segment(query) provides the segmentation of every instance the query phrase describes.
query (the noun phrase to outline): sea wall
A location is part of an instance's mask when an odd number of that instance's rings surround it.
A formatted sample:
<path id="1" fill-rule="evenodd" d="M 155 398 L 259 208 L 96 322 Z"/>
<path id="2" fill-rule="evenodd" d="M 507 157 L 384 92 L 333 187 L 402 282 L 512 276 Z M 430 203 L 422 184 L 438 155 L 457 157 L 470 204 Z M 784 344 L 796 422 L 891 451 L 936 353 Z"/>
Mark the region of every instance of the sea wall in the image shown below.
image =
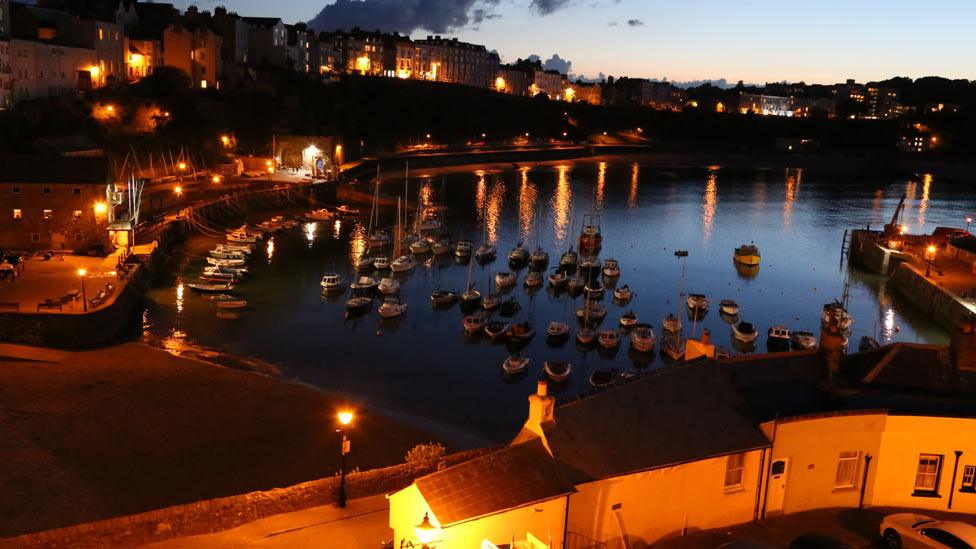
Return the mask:
<path id="1" fill-rule="evenodd" d="M 88 523 L 0 540 L 0 547 L 132 547 L 174 538 L 218 532 L 266 517 L 329 504 L 337 501 L 339 477 L 330 477 L 288 487 L 196 502 L 123 517 Z M 449 455 L 442 459 L 352 473 L 347 476 L 347 496 L 351 499 L 384 494 L 402 489 L 419 477 L 435 471 L 473 458 L 492 450 L 488 448 Z"/>
<path id="2" fill-rule="evenodd" d="M 888 283 L 889 286 L 907 298 L 922 309 L 934 320 L 947 330 L 953 331 L 973 314 L 972 310 L 962 301 L 955 294 L 927 279 L 919 269 L 907 263 L 902 263 L 896 268 Z"/>
<path id="3" fill-rule="evenodd" d="M 861 230 L 854 230 L 852 234 L 849 252 L 849 258 L 852 263 L 872 273 L 886 275 L 893 272 L 902 263 L 912 261 L 912 256 L 883 247 L 877 243 L 877 238 L 881 234 L 877 231 Z"/>

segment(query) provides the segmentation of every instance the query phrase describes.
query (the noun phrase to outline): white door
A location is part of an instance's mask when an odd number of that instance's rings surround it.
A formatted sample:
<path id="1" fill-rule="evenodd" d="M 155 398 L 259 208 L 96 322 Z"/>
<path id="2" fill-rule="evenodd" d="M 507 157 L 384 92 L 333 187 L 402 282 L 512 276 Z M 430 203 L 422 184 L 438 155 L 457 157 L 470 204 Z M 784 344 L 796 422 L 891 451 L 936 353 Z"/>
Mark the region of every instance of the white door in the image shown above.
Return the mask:
<path id="1" fill-rule="evenodd" d="M 772 462 L 768 487 L 768 492 L 766 510 L 766 515 L 774 515 L 782 513 L 787 485 L 789 466 L 789 458 L 779 458 Z"/>

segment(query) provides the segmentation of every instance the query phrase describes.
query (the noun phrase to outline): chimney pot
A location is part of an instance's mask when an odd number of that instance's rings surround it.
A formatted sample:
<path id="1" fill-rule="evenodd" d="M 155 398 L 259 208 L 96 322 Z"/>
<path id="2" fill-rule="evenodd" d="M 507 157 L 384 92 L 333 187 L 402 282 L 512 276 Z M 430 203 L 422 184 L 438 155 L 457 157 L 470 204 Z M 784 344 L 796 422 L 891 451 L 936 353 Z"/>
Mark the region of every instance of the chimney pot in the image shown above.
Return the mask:
<path id="1" fill-rule="evenodd" d="M 537 384 L 537 396 L 547 396 L 547 382 L 544 380 L 539 380 Z"/>

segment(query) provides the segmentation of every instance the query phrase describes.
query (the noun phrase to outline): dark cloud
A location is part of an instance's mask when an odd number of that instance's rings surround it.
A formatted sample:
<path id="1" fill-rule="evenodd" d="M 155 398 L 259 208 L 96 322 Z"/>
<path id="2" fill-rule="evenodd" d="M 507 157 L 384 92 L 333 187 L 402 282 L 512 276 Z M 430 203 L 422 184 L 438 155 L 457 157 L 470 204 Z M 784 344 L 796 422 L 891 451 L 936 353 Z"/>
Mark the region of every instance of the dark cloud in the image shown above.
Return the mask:
<path id="1" fill-rule="evenodd" d="M 536 11 L 541 15 L 549 15 L 569 5 L 570 0 L 531 0 L 530 7 Z"/>
<path id="2" fill-rule="evenodd" d="M 571 74 L 572 62 L 561 58 L 558 54 L 554 54 L 551 58 L 543 62 L 543 68 L 546 70 L 556 70 L 562 74 Z"/>
<path id="3" fill-rule="evenodd" d="M 642 26 L 645 24 L 639 19 L 630 19 L 626 22 L 629 26 L 634 27 Z"/>
<path id="4" fill-rule="evenodd" d="M 357 26 L 364 29 L 408 33 L 418 29 L 422 29 L 436 33 L 444 33 L 464 27 L 471 23 L 477 24 L 486 19 L 491 19 L 498 16 L 490 11 L 498 4 L 500 0 L 337 0 L 333 3 L 325 6 L 316 17 L 309 22 L 309 26 L 319 31 L 331 31 L 337 29 L 349 29 Z"/>

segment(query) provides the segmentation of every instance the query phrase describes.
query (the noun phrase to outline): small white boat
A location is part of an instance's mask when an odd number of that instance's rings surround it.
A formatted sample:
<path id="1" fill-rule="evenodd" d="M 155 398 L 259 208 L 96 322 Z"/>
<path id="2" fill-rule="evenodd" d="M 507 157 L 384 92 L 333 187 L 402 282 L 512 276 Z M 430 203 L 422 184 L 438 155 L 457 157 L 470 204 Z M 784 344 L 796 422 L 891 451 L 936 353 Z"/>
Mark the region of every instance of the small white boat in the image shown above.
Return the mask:
<path id="1" fill-rule="evenodd" d="M 431 294 L 431 301 L 434 306 L 448 306 L 454 304 L 462 296 L 456 292 L 440 290 L 442 291 L 436 291 Z"/>
<path id="2" fill-rule="evenodd" d="M 617 330 L 613 328 L 601 330 L 598 337 L 598 344 L 602 347 L 606 349 L 616 348 L 620 346 L 620 336 Z"/>
<path id="3" fill-rule="evenodd" d="M 377 288 L 380 293 L 386 295 L 393 295 L 399 292 L 400 288 L 400 283 L 397 279 L 390 277 L 384 277 L 379 282 Z"/>
<path id="4" fill-rule="evenodd" d="M 220 252 L 237 253 L 248 255 L 253 251 L 253 246 L 246 244 L 218 244 L 215 248 L 215 250 Z"/>
<path id="5" fill-rule="evenodd" d="M 419 227 L 421 231 L 435 231 L 441 228 L 442 224 L 437 218 L 429 217 L 421 221 Z"/>
<path id="6" fill-rule="evenodd" d="M 652 327 L 648 324 L 637 324 L 631 332 L 630 337 L 631 346 L 638 352 L 648 352 L 652 351 L 656 342 L 656 337 Z"/>
<path id="7" fill-rule="evenodd" d="M 682 329 L 682 323 L 680 318 L 670 313 L 663 321 L 663 331 L 666 333 L 680 333 Z"/>
<path id="8" fill-rule="evenodd" d="M 569 362 L 559 361 L 545 361 L 543 370 L 552 381 L 557 382 L 564 381 L 570 377 L 572 370 L 571 364 Z"/>
<path id="9" fill-rule="evenodd" d="M 310 211 L 305 214 L 305 219 L 313 221 L 328 221 L 336 217 L 336 214 L 330 211 L 326 208 L 322 208 Z"/>
<path id="10" fill-rule="evenodd" d="M 378 286 L 378 282 L 375 278 L 368 276 L 359 276 L 350 286 L 352 290 L 363 292 L 375 290 Z"/>
<path id="11" fill-rule="evenodd" d="M 234 287 L 233 284 L 228 283 L 220 284 L 194 283 L 188 283 L 186 286 L 195 291 L 210 293 L 221 293 L 233 291 Z"/>
<path id="12" fill-rule="evenodd" d="M 506 375 L 516 375 L 526 370 L 530 359 L 519 354 L 518 352 L 506 358 L 502 365 L 502 369 Z"/>
<path id="13" fill-rule="evenodd" d="M 607 309 L 594 302 L 590 302 L 577 310 L 576 314 L 579 319 L 587 319 L 595 321 L 603 319 L 607 313 Z"/>
<path id="14" fill-rule="evenodd" d="M 218 294 L 214 295 L 207 296 L 204 298 L 217 303 L 227 301 L 234 301 L 242 299 L 234 295 L 226 294 Z"/>
<path id="15" fill-rule="evenodd" d="M 231 243 L 255 243 L 258 239 L 257 237 L 246 233 L 231 233 L 226 236 L 227 241 Z"/>
<path id="16" fill-rule="evenodd" d="M 817 340 L 813 332 L 809 331 L 800 330 L 792 332 L 791 340 L 793 348 L 799 350 L 807 350 L 816 349 L 817 345 Z"/>
<path id="17" fill-rule="evenodd" d="M 565 287 L 568 281 L 568 277 L 563 271 L 557 270 L 548 276 L 548 280 L 551 287 L 556 288 L 561 288 Z"/>
<path id="18" fill-rule="evenodd" d="M 244 253 L 237 251 L 224 251 L 219 249 L 215 249 L 210 251 L 209 253 L 212 258 L 223 260 L 237 260 L 244 261 L 245 257 Z"/>
<path id="19" fill-rule="evenodd" d="M 459 258 L 469 257 L 472 252 L 472 242 L 469 240 L 459 240 L 455 247 L 454 255 Z"/>
<path id="20" fill-rule="evenodd" d="M 774 325 L 769 328 L 767 332 L 768 342 L 769 346 L 785 349 L 789 348 L 791 340 L 791 332 L 787 327 L 779 325 Z"/>
<path id="21" fill-rule="evenodd" d="M 628 285 L 626 284 L 618 288 L 615 288 L 613 294 L 615 299 L 620 302 L 628 302 L 632 297 L 632 292 Z"/>
<path id="22" fill-rule="evenodd" d="M 361 215 L 361 210 L 345 205 L 341 205 L 336 208 L 336 212 L 344 216 L 355 217 Z"/>
<path id="23" fill-rule="evenodd" d="M 687 306 L 690 312 L 694 314 L 703 314 L 708 311 L 709 303 L 708 298 L 703 294 L 689 294 L 687 298 Z"/>
<path id="24" fill-rule="evenodd" d="M 334 293 L 342 290 L 344 286 L 344 282 L 341 276 L 335 273 L 327 273 L 321 279 L 320 283 L 325 293 Z"/>
<path id="25" fill-rule="evenodd" d="M 501 288 L 510 287 L 515 285 L 517 280 L 517 275 L 511 272 L 503 272 L 496 273 L 495 279 L 497 286 Z"/>
<path id="26" fill-rule="evenodd" d="M 404 255 L 399 257 L 389 264 L 393 272 L 397 273 L 409 271 L 416 267 L 416 260 L 411 256 Z"/>
<path id="27" fill-rule="evenodd" d="M 432 252 L 432 247 L 428 241 L 422 239 L 412 242 L 409 246 L 409 250 L 414 254 L 424 254 Z"/>
<path id="28" fill-rule="evenodd" d="M 224 300 L 216 302 L 219 309 L 242 309 L 247 307 L 247 301 L 243 299 L 234 299 L 232 300 Z"/>
<path id="29" fill-rule="evenodd" d="M 523 247 L 522 243 L 520 241 L 517 246 L 510 251 L 508 258 L 510 264 L 514 266 L 521 266 L 526 264 L 529 260 L 530 255 L 527 249 Z"/>
<path id="30" fill-rule="evenodd" d="M 549 260 L 549 256 L 547 252 L 540 248 L 536 248 L 538 249 L 532 254 L 530 258 L 530 262 L 534 269 L 539 271 L 543 270 L 548 266 Z"/>
<path id="31" fill-rule="evenodd" d="M 387 256 L 378 256 L 373 260 L 373 265 L 376 270 L 386 270 L 390 268 L 390 262 Z"/>
<path id="32" fill-rule="evenodd" d="M 841 331 L 846 331 L 850 329 L 853 322 L 853 318 L 843 306 L 842 304 L 836 302 L 824 305 L 822 317 L 822 329 L 827 327 L 832 318 L 838 323 Z"/>
<path id="33" fill-rule="evenodd" d="M 486 321 L 484 316 L 480 314 L 476 314 L 472 315 L 467 315 L 462 318 L 462 326 L 465 332 L 472 334 L 477 333 L 482 331 L 485 325 Z"/>
<path id="34" fill-rule="evenodd" d="M 405 313 L 407 309 L 407 304 L 401 303 L 398 299 L 391 297 L 387 297 L 378 309 L 380 316 L 384 318 L 395 318 Z"/>
<path id="35" fill-rule="evenodd" d="M 597 337 L 597 333 L 595 330 L 588 328 L 584 326 L 578 329 L 576 333 L 576 338 L 577 342 L 583 345 L 591 345 L 596 341 Z"/>
<path id="36" fill-rule="evenodd" d="M 729 316 L 736 316 L 739 314 L 740 308 L 737 302 L 733 300 L 726 299 L 720 302 L 720 310 L 721 314 Z"/>
<path id="37" fill-rule="evenodd" d="M 568 278 L 567 285 L 568 291 L 573 294 L 577 294 L 583 291 L 585 284 L 585 279 L 581 276 L 577 275 L 573 275 Z"/>
<path id="38" fill-rule="evenodd" d="M 236 281 L 240 279 L 241 275 L 235 273 L 224 271 L 219 267 L 213 266 L 208 266 L 203 269 L 201 278 L 212 280 L 219 280 Z"/>
<path id="39" fill-rule="evenodd" d="M 585 258 L 579 263 L 579 267 L 582 272 L 591 274 L 595 275 L 602 270 L 602 263 L 599 258 L 590 256 Z"/>
<path id="40" fill-rule="evenodd" d="M 578 254 L 571 248 L 560 257 L 559 268 L 565 271 L 572 272 L 576 270 L 578 265 Z"/>
<path id="41" fill-rule="evenodd" d="M 752 324 L 744 321 L 733 325 L 732 328 L 734 339 L 742 343 L 749 344 L 755 342 L 757 337 L 757 328 Z"/>
<path id="42" fill-rule="evenodd" d="M 368 297 L 364 296 L 353 296 L 346 301 L 345 308 L 348 310 L 360 310 L 365 308 L 372 304 L 372 299 Z"/>
<path id="43" fill-rule="evenodd" d="M 242 267 L 246 265 L 246 261 L 243 259 L 220 259 L 212 257 L 206 258 L 208 264 L 215 266 L 222 267 Z"/>
<path id="44" fill-rule="evenodd" d="M 605 292 L 605 285 L 598 279 L 594 279 L 585 284 L 584 288 L 587 299 L 603 299 Z"/>
<path id="45" fill-rule="evenodd" d="M 614 278 L 619 277 L 621 272 L 620 270 L 619 263 L 616 259 L 609 258 L 604 262 L 602 271 L 604 275 L 609 278 Z"/>
<path id="46" fill-rule="evenodd" d="M 375 247 L 379 247 L 386 246 L 390 244 L 391 238 L 388 232 L 382 229 L 378 229 L 370 235 L 368 241 L 370 246 Z"/>
<path id="47" fill-rule="evenodd" d="M 451 239 L 446 237 L 440 239 L 432 245 L 431 250 L 434 255 L 442 255 L 450 253 L 452 250 L 452 244 Z"/>
<path id="48" fill-rule="evenodd" d="M 355 262 L 355 269 L 358 271 L 366 270 L 370 269 L 374 267 L 375 258 L 369 255 L 361 255 Z"/>
<path id="49" fill-rule="evenodd" d="M 524 286 L 528 288 L 535 288 L 540 286 L 543 284 L 544 280 L 543 276 L 541 272 L 532 270 L 527 273 L 524 279 Z"/>
<path id="50" fill-rule="evenodd" d="M 636 326 L 638 319 L 637 313 L 631 310 L 622 315 L 619 320 L 619 323 L 621 326 L 626 328 Z"/>
<path id="51" fill-rule="evenodd" d="M 558 321 L 551 321 L 547 329 L 547 333 L 549 337 L 554 338 L 560 338 L 568 336 L 570 326 L 566 323 Z"/>

